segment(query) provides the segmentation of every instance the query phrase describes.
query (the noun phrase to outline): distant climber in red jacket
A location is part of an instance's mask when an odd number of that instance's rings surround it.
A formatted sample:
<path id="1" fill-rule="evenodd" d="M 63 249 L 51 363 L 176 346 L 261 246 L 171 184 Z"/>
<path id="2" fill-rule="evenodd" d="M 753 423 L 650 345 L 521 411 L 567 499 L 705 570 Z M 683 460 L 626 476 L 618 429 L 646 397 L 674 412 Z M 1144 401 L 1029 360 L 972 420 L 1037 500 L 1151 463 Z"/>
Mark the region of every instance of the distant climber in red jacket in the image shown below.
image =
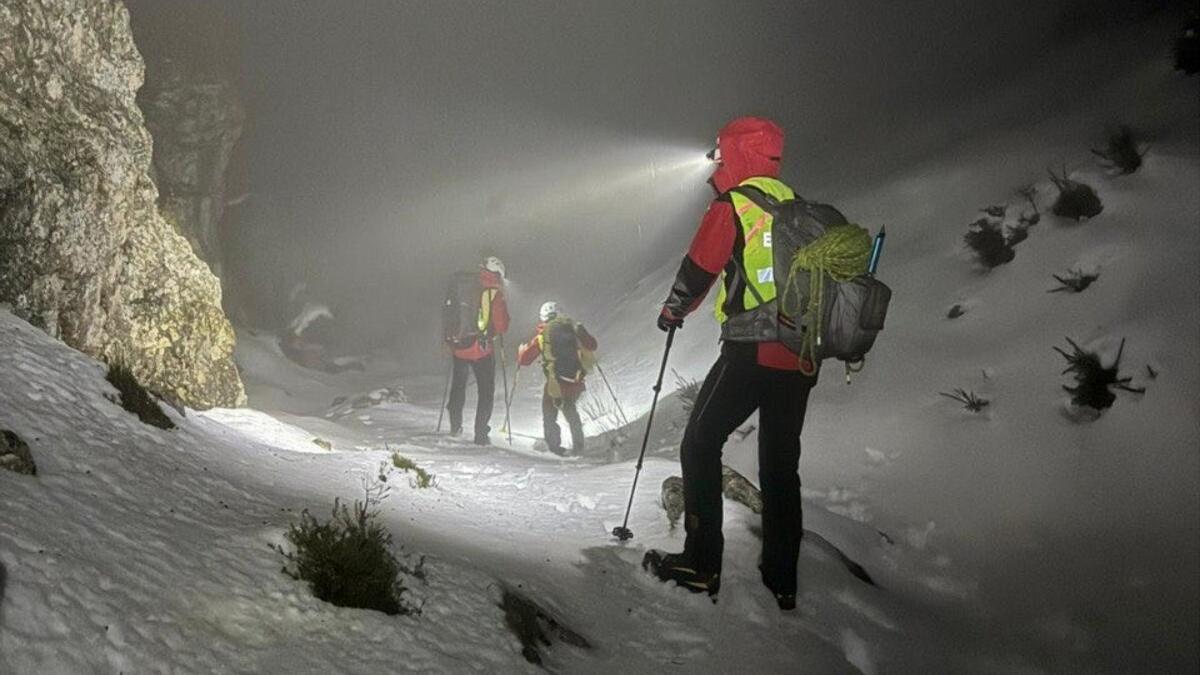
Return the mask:
<path id="1" fill-rule="evenodd" d="M 584 380 L 594 361 L 593 355 L 598 346 L 596 339 L 580 324 L 563 315 L 556 302 L 546 302 L 541 306 L 536 333 L 531 340 L 519 348 L 518 359 L 519 366 L 531 366 L 540 354 L 546 381 L 542 404 L 544 438 L 550 451 L 562 456 L 561 433 L 556 420 L 560 409 L 568 423 L 572 438 L 572 451 L 578 456 L 585 448 L 585 437 L 577 403 L 586 388 Z"/>
<path id="2" fill-rule="evenodd" d="M 461 306 L 468 308 L 473 315 L 461 321 L 467 325 L 458 327 L 457 332 L 466 337 L 446 336 L 453 349 L 453 368 L 447 406 L 450 420 L 451 434 L 456 436 L 462 433 L 463 412 L 468 375 L 473 372 L 477 383 L 478 398 L 474 424 L 474 442 L 479 445 L 489 445 L 490 421 L 494 405 L 495 387 L 495 365 L 494 340 L 508 331 L 510 319 L 503 290 L 505 269 L 503 263 L 496 256 L 489 256 L 480 265 L 477 280 L 468 278 L 459 293 L 464 296 Z"/>

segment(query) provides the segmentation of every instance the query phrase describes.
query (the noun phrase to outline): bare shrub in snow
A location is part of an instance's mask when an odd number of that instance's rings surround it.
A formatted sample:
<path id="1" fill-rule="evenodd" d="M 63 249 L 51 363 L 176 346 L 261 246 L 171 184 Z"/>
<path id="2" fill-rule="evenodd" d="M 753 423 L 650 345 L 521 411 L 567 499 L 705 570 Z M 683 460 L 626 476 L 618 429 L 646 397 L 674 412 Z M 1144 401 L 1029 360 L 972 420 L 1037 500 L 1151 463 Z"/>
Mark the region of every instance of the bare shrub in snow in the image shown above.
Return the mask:
<path id="1" fill-rule="evenodd" d="M 414 474 L 410 481 L 414 487 L 421 488 L 428 488 L 433 486 L 437 483 L 435 476 L 419 466 L 412 460 L 399 454 L 398 452 L 391 453 L 391 462 L 394 467 L 408 473 Z M 386 482 L 386 476 L 382 479 Z"/>
<path id="2" fill-rule="evenodd" d="M 1142 165 L 1142 159 L 1146 151 L 1142 149 L 1132 129 L 1126 125 L 1121 125 L 1109 131 L 1106 137 L 1106 147 L 1102 149 L 1092 149 L 1092 153 L 1101 158 L 1105 166 L 1122 175 L 1132 174 Z"/>
<path id="3" fill-rule="evenodd" d="M 948 319 L 955 319 L 961 317 L 967 312 L 967 307 L 960 303 L 952 306 L 948 311 L 946 315 Z"/>
<path id="4" fill-rule="evenodd" d="M 1185 26 L 1176 40 L 1173 49 L 1175 68 L 1189 75 L 1193 75 L 1200 71 L 1200 18 L 1193 18 Z"/>
<path id="5" fill-rule="evenodd" d="M 1063 385 L 1064 390 L 1072 394 L 1071 402 L 1076 406 L 1091 408 L 1098 411 L 1111 407 L 1116 397 L 1111 388 L 1137 393 L 1144 393 L 1145 389 L 1131 386 L 1131 377 L 1120 377 L 1119 368 L 1125 342 L 1122 340 L 1118 353 L 1112 365 L 1105 369 L 1097 353 L 1082 350 L 1072 339 L 1066 338 L 1072 350 L 1070 353 L 1058 347 L 1053 348 L 1067 360 L 1068 365 L 1063 374 L 1072 373 L 1078 383 L 1074 386 Z"/>
<path id="6" fill-rule="evenodd" d="M 1060 286 L 1049 290 L 1048 293 L 1062 292 L 1079 293 L 1089 287 L 1092 283 L 1098 279 L 1099 275 L 1095 273 L 1087 273 L 1077 269 L 1073 269 L 1063 276 L 1055 275 L 1051 275 L 1055 280 L 1059 282 Z"/>
<path id="7" fill-rule="evenodd" d="M 589 393 L 588 397 L 580 403 L 579 409 L 585 418 L 597 425 L 602 433 L 617 430 L 623 426 L 621 417 L 614 404 L 604 399 Z"/>
<path id="8" fill-rule="evenodd" d="M 36 466 L 33 460 L 31 452 L 28 446 L 16 433 L 9 430 L 0 429 L 0 468 L 26 475 L 36 475 Z"/>
<path id="9" fill-rule="evenodd" d="M 586 649 L 591 647 L 589 641 L 578 633 L 570 629 L 525 594 L 507 585 L 503 585 L 499 606 L 504 612 L 506 624 L 518 639 L 522 647 L 522 654 L 528 662 L 537 665 L 543 665 L 542 648 L 553 646 L 552 637 L 571 645 Z"/>
<path id="10" fill-rule="evenodd" d="M 972 391 L 968 391 L 961 388 L 957 388 L 950 392 L 939 392 L 940 395 L 962 403 L 965 409 L 974 413 L 980 412 L 991 403 L 989 400 L 978 396 Z"/>
<path id="11" fill-rule="evenodd" d="M 402 572 L 411 574 L 415 571 L 402 564 L 391 551 L 392 536 L 378 520 L 378 513 L 370 506 L 375 502 L 368 493 L 367 501 L 355 501 L 352 510 L 335 498 L 330 520 L 320 522 L 306 510 L 302 511 L 300 522 L 291 524 L 285 537 L 295 550 L 289 552 L 281 546 L 273 547 L 288 560 L 282 571 L 295 579 L 306 581 L 317 598 L 337 606 L 376 610 L 390 615 L 419 613 L 418 609 L 404 599 L 405 588 L 401 576 Z"/>
<path id="12" fill-rule="evenodd" d="M 677 370 L 671 369 L 676 378 L 676 388 L 681 404 L 682 409 L 684 413 L 690 415 L 698 396 L 701 384 L 700 381 L 683 377 Z"/>
<path id="13" fill-rule="evenodd" d="M 965 243 L 973 252 L 978 261 L 986 268 L 991 269 L 1003 264 L 1010 262 L 1015 258 L 1015 252 L 1004 233 L 1001 224 L 989 220 L 985 218 L 981 218 L 970 225 L 970 229 L 964 237 Z"/>
<path id="14" fill-rule="evenodd" d="M 128 368 L 120 364 L 113 364 L 109 368 L 105 379 L 118 390 L 119 398 L 116 402 L 127 411 L 133 413 L 144 423 L 162 429 L 172 429 L 176 426 L 166 415 L 151 395 L 140 383 Z"/>
<path id="15" fill-rule="evenodd" d="M 1060 192 L 1051 210 L 1056 216 L 1073 219 L 1077 221 L 1093 217 L 1102 212 L 1103 208 L 1102 202 L 1093 188 L 1088 184 L 1073 180 L 1067 177 L 1067 169 L 1063 168 L 1061 176 L 1056 176 L 1051 169 L 1049 172 L 1051 179 Z"/>
<path id="16" fill-rule="evenodd" d="M 1028 211 L 1023 210 L 1019 217 L 1019 224 L 1027 228 L 1040 222 L 1040 211 L 1036 203 L 1035 198 L 1037 194 L 1037 189 L 1034 184 L 1030 183 L 1017 187 L 1014 193 L 1018 196 L 1026 200 L 1030 207 Z"/>

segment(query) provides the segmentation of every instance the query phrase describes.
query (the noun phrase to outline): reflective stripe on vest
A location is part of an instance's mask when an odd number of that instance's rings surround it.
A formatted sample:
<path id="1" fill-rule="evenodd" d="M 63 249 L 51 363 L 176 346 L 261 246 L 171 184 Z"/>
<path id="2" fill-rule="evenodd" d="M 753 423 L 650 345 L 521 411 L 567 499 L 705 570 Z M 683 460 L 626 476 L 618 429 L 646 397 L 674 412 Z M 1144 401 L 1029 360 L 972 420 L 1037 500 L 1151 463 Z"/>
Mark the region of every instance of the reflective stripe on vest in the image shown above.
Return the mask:
<path id="1" fill-rule="evenodd" d="M 776 298 L 776 284 L 772 243 L 773 216 L 761 209 L 745 196 L 737 193 L 729 193 L 730 202 L 743 236 L 744 246 L 741 252 L 741 264 L 746 276 L 746 288 L 743 295 L 743 306 L 747 311 L 759 306 L 759 297 L 765 304 Z M 788 186 L 777 179 L 768 177 L 753 177 L 741 182 L 739 186 L 752 185 L 778 201 L 794 200 L 795 194 Z M 727 285 L 723 270 L 714 313 L 719 323 L 724 323 L 728 317 L 725 312 Z"/>
<path id="2" fill-rule="evenodd" d="M 477 326 L 480 333 L 487 333 L 488 328 L 491 320 L 491 306 L 494 300 L 497 290 L 489 288 L 482 292 L 479 312 L 477 318 Z"/>

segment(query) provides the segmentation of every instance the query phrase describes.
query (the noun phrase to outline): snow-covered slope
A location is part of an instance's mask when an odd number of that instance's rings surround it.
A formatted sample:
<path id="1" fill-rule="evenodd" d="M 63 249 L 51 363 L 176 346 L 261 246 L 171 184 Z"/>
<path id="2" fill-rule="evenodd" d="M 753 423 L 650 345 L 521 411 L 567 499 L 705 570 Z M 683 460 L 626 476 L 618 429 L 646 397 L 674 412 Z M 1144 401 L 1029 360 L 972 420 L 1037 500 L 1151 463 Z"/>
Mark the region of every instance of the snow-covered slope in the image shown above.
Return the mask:
<path id="1" fill-rule="evenodd" d="M 499 581 L 521 585 L 595 644 L 590 652 L 556 645 L 548 663 L 571 672 L 653 672 L 672 665 L 702 671 L 786 671 L 797 667 L 813 672 L 875 671 L 875 664 L 965 663 L 979 656 L 939 638 L 938 620 L 911 603 L 945 604 L 952 582 L 904 545 L 885 545 L 873 529 L 813 507 L 808 526 L 864 564 L 893 595 L 865 585 L 822 547 L 805 545 L 808 581 L 799 614 L 782 617 L 756 579 L 753 516 L 739 506 L 729 506 L 731 554 L 722 599 L 718 606 L 650 580 L 636 568 L 644 545 L 673 539 L 652 488 L 641 492 L 632 526 L 639 536 L 632 545 L 616 546 L 607 533 L 621 519 L 630 465 L 581 466 L 464 446 L 392 427 L 392 446 L 437 475 L 437 488 L 420 490 L 400 485 L 382 508 L 387 524 L 409 552 L 427 555 L 428 583 L 408 580 L 424 613 L 410 618 L 336 608 L 315 600 L 303 585 L 280 573 L 281 558 L 269 547 L 304 507 L 323 514 L 336 496 L 353 499 L 386 455 L 369 435 L 358 436 L 364 450 L 316 452 L 303 440 L 309 433 L 252 411 L 217 411 L 178 417 L 173 432 L 145 426 L 112 402 L 101 366 L 8 314 L 0 311 L 0 424 L 28 440 L 40 469 L 36 478 L 0 472 L 0 558 L 8 577 L 0 624 L 0 673 L 177 672 L 380 672 L 391 670 L 510 672 L 528 669 L 497 605 Z M 672 461 L 651 461 L 643 484 L 654 487 L 675 468 Z M 936 646 L 908 647 L 912 634 L 929 635 Z M 386 404 L 379 411 L 404 419 L 405 404 Z M 406 421 L 411 428 L 429 421 L 428 416 Z M 342 427 L 348 436 L 363 426 Z"/>

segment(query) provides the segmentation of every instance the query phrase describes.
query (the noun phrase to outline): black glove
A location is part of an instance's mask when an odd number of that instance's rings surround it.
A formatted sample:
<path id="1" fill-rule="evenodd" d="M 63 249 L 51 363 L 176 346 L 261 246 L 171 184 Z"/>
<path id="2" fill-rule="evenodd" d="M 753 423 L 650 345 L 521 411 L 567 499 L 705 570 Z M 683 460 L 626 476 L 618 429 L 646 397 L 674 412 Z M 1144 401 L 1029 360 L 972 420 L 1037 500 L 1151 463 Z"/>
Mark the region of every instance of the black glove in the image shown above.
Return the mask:
<path id="1" fill-rule="evenodd" d="M 667 332 L 671 329 L 681 329 L 683 325 L 683 318 L 674 316 L 665 306 L 661 312 L 657 320 L 657 327 L 662 331 Z"/>

